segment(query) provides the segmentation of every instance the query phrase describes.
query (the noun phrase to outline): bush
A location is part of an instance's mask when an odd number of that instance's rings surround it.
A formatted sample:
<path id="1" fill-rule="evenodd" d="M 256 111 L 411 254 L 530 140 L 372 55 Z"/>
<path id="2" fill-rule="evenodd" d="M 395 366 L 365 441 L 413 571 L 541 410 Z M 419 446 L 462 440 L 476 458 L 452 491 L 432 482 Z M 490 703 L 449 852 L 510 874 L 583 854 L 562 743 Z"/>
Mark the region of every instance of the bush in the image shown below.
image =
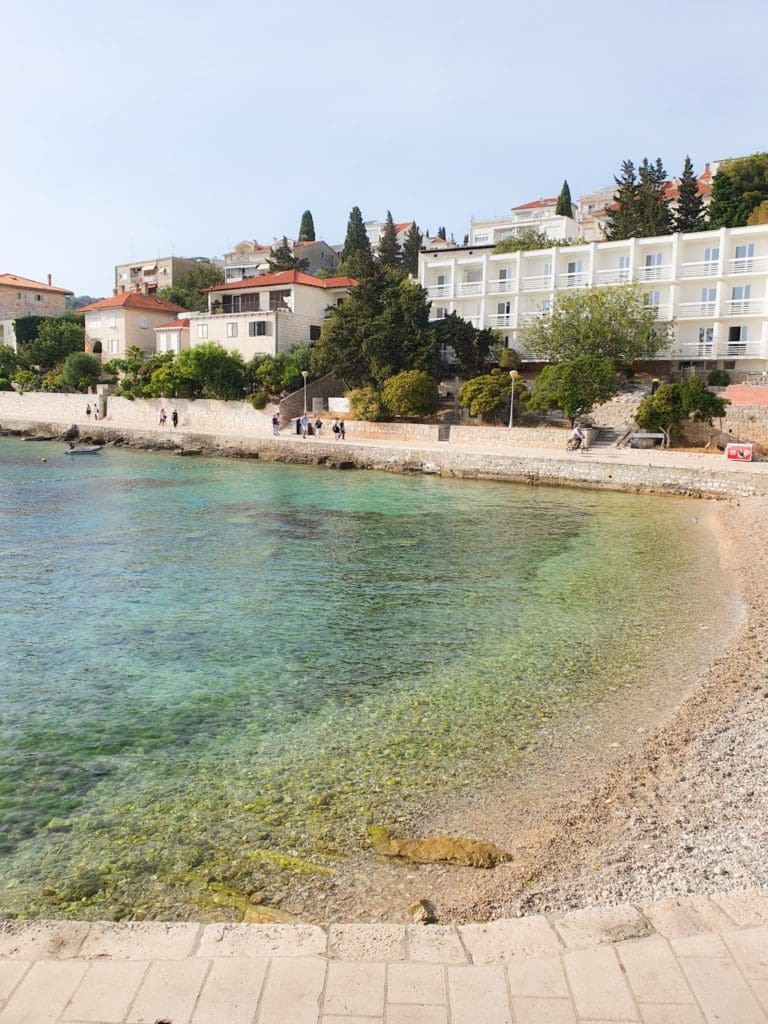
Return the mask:
<path id="1" fill-rule="evenodd" d="M 539 411 L 560 410 L 571 420 L 590 411 L 594 405 L 604 402 L 618 391 L 613 359 L 591 355 L 584 355 L 561 363 L 545 366 L 536 380 L 531 395 L 530 408 Z"/>
<path id="2" fill-rule="evenodd" d="M 346 396 L 349 401 L 351 414 L 356 419 L 375 422 L 384 418 L 384 409 L 380 392 L 370 386 L 365 386 L 347 392 Z"/>
<path id="3" fill-rule="evenodd" d="M 38 376 L 33 372 L 29 370 L 18 370 L 15 374 L 13 379 L 19 386 L 20 392 L 35 390 L 38 385 Z"/>
<path id="4" fill-rule="evenodd" d="M 66 387 L 74 391 L 87 391 L 89 387 L 96 386 L 101 376 L 101 364 L 100 360 L 83 352 L 74 352 L 67 356 L 61 370 L 61 376 Z"/>
<path id="5" fill-rule="evenodd" d="M 488 415 L 504 406 L 509 407 L 509 397 L 512 385 L 512 381 L 508 372 L 494 370 L 489 374 L 476 377 L 464 383 L 461 387 L 459 393 L 459 404 L 467 408 L 470 415 L 474 417 Z"/>
<path id="6" fill-rule="evenodd" d="M 721 369 L 713 369 L 708 375 L 707 380 L 707 384 L 712 387 L 727 387 L 731 382 L 731 377 L 727 370 Z"/>
<path id="7" fill-rule="evenodd" d="M 14 390 L 11 383 L 9 379 L 4 377 L 0 377 L 0 391 L 10 391 Z"/>
<path id="8" fill-rule="evenodd" d="M 259 410 L 263 409 L 268 404 L 269 396 L 267 392 L 263 390 L 258 390 L 251 396 L 250 401 L 254 409 Z"/>
<path id="9" fill-rule="evenodd" d="M 500 369 L 509 371 L 512 370 L 520 370 L 521 366 L 521 359 L 519 354 L 515 349 L 509 348 L 504 348 L 499 352 L 498 365 Z"/>
<path id="10" fill-rule="evenodd" d="M 436 383 L 433 377 L 424 371 L 413 370 L 401 372 L 385 380 L 382 391 L 382 400 L 387 411 L 392 415 L 398 417 L 418 417 L 431 415 L 436 409 L 438 392 Z"/>

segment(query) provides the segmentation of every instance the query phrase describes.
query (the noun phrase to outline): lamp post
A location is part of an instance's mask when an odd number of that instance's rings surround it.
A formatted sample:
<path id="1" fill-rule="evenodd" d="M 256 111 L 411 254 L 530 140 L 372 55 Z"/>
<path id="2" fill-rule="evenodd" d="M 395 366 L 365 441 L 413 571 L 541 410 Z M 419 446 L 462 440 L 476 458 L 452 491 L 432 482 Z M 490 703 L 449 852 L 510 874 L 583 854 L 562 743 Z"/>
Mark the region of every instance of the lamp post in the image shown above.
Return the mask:
<path id="1" fill-rule="evenodd" d="M 308 371 L 304 369 L 301 373 L 303 378 L 304 400 L 304 406 L 303 410 L 305 417 L 307 414 L 307 383 Z"/>
<path id="2" fill-rule="evenodd" d="M 511 370 L 509 373 L 511 380 L 510 405 L 510 411 L 508 428 L 513 428 L 514 406 L 514 397 L 516 380 L 519 376 L 519 372 L 516 370 Z"/>

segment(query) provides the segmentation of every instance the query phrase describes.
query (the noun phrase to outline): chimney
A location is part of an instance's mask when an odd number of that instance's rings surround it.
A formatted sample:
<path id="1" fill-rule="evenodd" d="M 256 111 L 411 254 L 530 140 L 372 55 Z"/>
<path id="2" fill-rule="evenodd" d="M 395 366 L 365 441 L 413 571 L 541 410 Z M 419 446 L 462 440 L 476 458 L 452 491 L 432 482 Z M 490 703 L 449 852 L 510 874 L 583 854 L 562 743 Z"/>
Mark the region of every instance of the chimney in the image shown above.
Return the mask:
<path id="1" fill-rule="evenodd" d="M 52 284 L 52 275 L 49 273 L 47 276 L 47 281 L 49 288 Z"/>

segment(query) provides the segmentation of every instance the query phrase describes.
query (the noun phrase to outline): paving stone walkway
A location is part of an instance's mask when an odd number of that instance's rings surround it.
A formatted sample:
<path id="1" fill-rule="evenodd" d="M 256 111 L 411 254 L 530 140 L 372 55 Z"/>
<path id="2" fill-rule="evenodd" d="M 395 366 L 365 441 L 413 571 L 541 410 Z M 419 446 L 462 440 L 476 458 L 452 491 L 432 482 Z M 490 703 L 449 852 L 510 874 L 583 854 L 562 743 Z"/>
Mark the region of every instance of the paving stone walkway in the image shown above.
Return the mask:
<path id="1" fill-rule="evenodd" d="M 740 891 L 704 898 L 676 899 L 640 905 L 576 911 L 551 919 L 540 916 L 464 926 L 378 925 L 297 926 L 54 922 L 0 923 L 0 1024 L 446 1024 L 615 1024 L 768 1024 L 768 891 Z"/>

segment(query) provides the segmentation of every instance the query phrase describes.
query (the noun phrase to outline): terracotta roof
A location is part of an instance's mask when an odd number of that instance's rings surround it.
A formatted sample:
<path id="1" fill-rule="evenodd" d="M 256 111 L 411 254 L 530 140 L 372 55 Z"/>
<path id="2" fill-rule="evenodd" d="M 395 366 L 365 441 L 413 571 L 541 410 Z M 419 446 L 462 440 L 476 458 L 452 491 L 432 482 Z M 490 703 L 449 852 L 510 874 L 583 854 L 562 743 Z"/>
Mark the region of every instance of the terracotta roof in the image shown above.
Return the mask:
<path id="1" fill-rule="evenodd" d="M 414 223 L 413 221 L 408 221 L 410 222 L 406 222 L 395 224 L 395 230 L 398 234 L 411 228 Z"/>
<path id="2" fill-rule="evenodd" d="M 154 327 L 154 330 L 177 329 L 186 327 L 188 328 L 190 324 L 190 320 L 186 318 L 169 321 Z"/>
<path id="3" fill-rule="evenodd" d="M 7 273 L 5 274 L 0 274 L 0 285 L 13 286 L 26 289 L 31 289 L 67 295 L 75 294 L 69 290 L 15 275 Z"/>
<path id="4" fill-rule="evenodd" d="M 212 293 L 227 290 L 260 287 L 271 287 L 298 284 L 321 288 L 331 288 L 354 287 L 358 283 L 355 279 L 348 277 L 319 278 L 300 271 L 292 270 L 265 274 L 255 277 L 227 283 L 203 290 Z"/>
<path id="5" fill-rule="evenodd" d="M 116 308 L 123 307 L 139 309 L 150 311 L 159 311 L 171 313 L 186 312 L 185 308 L 174 303 L 160 300 L 154 296 L 136 292 L 124 292 L 110 297 L 81 308 L 78 312 L 82 313 L 109 308 Z"/>
<path id="6" fill-rule="evenodd" d="M 517 211 L 547 207 L 557 204 L 558 198 L 556 197 L 551 197 L 553 198 L 541 199 L 517 206 L 512 208 L 513 211 Z"/>

